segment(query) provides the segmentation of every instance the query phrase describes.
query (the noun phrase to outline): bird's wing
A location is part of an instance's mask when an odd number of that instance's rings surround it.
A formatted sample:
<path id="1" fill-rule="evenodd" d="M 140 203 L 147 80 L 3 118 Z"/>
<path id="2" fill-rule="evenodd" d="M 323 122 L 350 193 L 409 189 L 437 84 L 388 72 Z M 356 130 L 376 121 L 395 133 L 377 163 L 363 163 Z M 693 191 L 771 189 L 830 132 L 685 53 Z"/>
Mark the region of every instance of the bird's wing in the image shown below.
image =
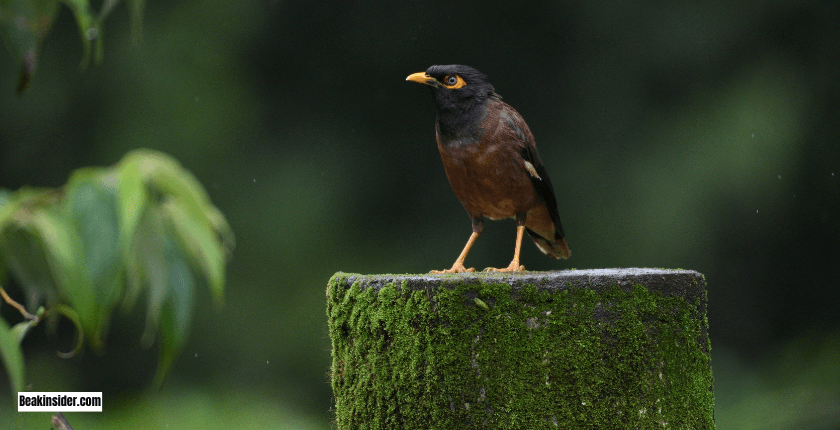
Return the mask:
<path id="1" fill-rule="evenodd" d="M 533 136 L 524 120 L 517 111 L 505 103 L 500 102 L 502 107 L 498 118 L 505 123 L 501 125 L 511 136 L 516 143 L 522 160 L 522 166 L 529 174 L 529 178 L 534 186 L 538 196 L 544 201 L 550 217 L 559 236 L 563 237 L 562 229 L 555 194 L 547 171 L 538 153 Z"/>

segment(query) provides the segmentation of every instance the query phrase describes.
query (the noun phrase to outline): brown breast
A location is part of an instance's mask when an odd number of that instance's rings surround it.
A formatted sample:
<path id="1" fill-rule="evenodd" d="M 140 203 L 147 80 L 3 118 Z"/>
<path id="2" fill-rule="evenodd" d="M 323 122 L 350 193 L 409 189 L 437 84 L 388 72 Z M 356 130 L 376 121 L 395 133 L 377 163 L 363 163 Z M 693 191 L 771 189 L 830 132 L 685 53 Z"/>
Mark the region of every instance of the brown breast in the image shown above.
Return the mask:
<path id="1" fill-rule="evenodd" d="M 523 137 L 533 141 L 531 134 L 524 122 L 512 108 L 500 101 L 489 102 L 487 115 L 482 122 L 482 136 L 478 141 L 470 140 L 456 140 L 443 143 L 438 135 L 438 146 L 447 176 L 456 195 L 470 215 L 476 217 L 485 216 L 492 219 L 512 217 L 517 213 L 526 212 L 534 207 L 538 202 L 534 186 L 529 178 L 520 149 L 531 142 L 522 142 Z M 511 130 L 508 124 L 513 115 L 518 121 L 519 130 Z"/>

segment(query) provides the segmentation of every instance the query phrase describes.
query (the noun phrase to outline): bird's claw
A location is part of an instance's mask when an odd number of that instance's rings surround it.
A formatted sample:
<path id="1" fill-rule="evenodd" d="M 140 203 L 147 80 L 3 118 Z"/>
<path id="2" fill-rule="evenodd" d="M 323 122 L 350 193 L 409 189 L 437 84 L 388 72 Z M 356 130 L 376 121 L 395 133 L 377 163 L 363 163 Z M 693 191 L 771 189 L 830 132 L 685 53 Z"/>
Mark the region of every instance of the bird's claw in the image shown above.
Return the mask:
<path id="1" fill-rule="evenodd" d="M 439 270 L 433 270 L 429 272 L 433 274 L 458 273 L 471 272 L 475 272 L 475 268 L 467 268 L 462 264 L 454 264 L 451 269 Z"/>
<path id="2" fill-rule="evenodd" d="M 484 272 L 506 272 L 525 271 L 525 269 L 524 265 L 520 265 L 512 263 L 508 267 L 504 268 L 497 268 L 489 267 L 484 269 Z"/>

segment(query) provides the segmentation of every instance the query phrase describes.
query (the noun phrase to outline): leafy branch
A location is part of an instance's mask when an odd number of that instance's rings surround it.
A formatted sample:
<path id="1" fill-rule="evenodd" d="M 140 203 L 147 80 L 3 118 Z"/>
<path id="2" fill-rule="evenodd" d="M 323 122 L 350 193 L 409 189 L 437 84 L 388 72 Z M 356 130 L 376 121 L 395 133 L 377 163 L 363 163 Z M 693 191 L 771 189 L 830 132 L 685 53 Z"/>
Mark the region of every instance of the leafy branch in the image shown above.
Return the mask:
<path id="1" fill-rule="evenodd" d="M 148 346 L 158 337 L 161 351 L 155 383 L 162 383 L 188 334 L 193 314 L 194 292 L 197 284 L 206 283 L 216 304 L 222 304 L 226 260 L 234 244 L 233 234 L 223 215 L 210 201 L 204 189 L 192 174 L 166 154 L 148 150 L 136 150 L 126 155 L 117 165 L 106 168 L 83 168 L 74 172 L 65 186 L 59 189 L 23 188 L 14 192 L 0 189 L 0 281 L 11 274 L 23 290 L 30 309 L 44 303 L 33 315 L 2 292 L 5 302 L 17 308 L 26 320 L 12 327 L 0 318 L 0 355 L 10 376 L 13 392 L 23 390 L 24 370 L 20 342 L 28 330 L 42 318 L 64 316 L 77 325 L 80 345 L 84 337 L 92 350 L 101 352 L 111 315 L 117 306 L 128 309 L 145 296 L 147 314 L 144 341 Z"/>
<path id="2" fill-rule="evenodd" d="M 36 69 L 41 47 L 58 14 L 59 7 L 62 3 L 71 10 L 75 18 L 83 46 L 82 68 L 86 68 L 92 54 L 97 65 L 101 60 L 103 53 L 103 30 L 105 20 L 118 4 L 120 0 L 103 0 L 99 12 L 95 12 L 87 0 L 0 0 L 0 32 L 7 47 L 20 65 L 17 93 L 22 93 L 27 87 Z M 135 41 L 139 41 L 141 24 L 145 0 L 125 0 L 130 12 L 133 37 Z"/>

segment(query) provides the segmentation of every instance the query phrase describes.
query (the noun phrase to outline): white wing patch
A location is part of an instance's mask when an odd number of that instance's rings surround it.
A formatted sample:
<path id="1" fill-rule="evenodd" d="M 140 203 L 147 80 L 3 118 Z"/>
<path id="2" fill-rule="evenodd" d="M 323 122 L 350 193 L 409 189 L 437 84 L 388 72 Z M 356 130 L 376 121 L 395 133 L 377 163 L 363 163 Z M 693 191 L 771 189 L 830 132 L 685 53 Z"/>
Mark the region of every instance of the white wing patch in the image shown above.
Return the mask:
<path id="1" fill-rule="evenodd" d="M 531 176 L 539 180 L 541 180 L 541 178 L 538 174 L 533 164 L 528 161 L 524 161 L 524 164 L 526 169 Z"/>

